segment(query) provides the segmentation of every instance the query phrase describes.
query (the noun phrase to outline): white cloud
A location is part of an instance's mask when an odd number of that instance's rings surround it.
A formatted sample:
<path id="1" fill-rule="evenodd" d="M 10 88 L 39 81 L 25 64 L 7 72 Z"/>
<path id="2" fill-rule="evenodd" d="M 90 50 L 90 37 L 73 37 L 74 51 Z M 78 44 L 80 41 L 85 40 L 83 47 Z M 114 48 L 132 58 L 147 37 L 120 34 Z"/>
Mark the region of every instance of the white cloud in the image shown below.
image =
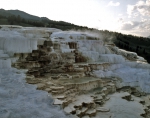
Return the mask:
<path id="1" fill-rule="evenodd" d="M 146 3 L 148 5 L 150 5 L 150 0 L 147 0 Z"/>
<path id="2" fill-rule="evenodd" d="M 127 12 L 130 17 L 134 14 L 133 13 L 137 12 L 138 13 L 143 16 L 149 16 L 150 18 L 150 0 L 146 0 L 146 2 L 142 1 L 137 2 L 135 5 L 128 5 L 127 8 Z"/>
<path id="3" fill-rule="evenodd" d="M 133 11 L 135 10 L 135 6 L 133 5 L 128 5 L 127 8 L 127 12 L 129 16 L 132 15 Z"/>
<path id="4" fill-rule="evenodd" d="M 118 23 L 123 23 L 124 22 L 123 18 L 119 18 L 118 20 L 117 18 Z"/>
<path id="5" fill-rule="evenodd" d="M 136 4 L 132 5 L 128 5 L 127 8 L 128 19 L 129 17 L 130 19 L 128 20 L 134 19 L 134 21 L 131 21 L 122 23 L 121 28 L 121 30 L 130 32 L 134 33 L 133 32 L 138 35 L 141 35 L 146 36 L 150 35 L 150 0 L 139 0 Z"/>
<path id="6" fill-rule="evenodd" d="M 119 17 L 123 16 L 123 14 L 118 14 Z"/>
<path id="7" fill-rule="evenodd" d="M 138 13 L 134 13 L 134 14 L 132 15 L 136 17 L 140 15 Z"/>
<path id="8" fill-rule="evenodd" d="M 139 35 L 145 36 L 149 36 L 150 34 L 150 20 L 148 19 L 142 19 L 142 21 L 134 21 L 122 22 L 122 24 L 120 28 L 123 32 L 129 32 L 127 33 L 137 35 L 141 36 Z"/>
<path id="9" fill-rule="evenodd" d="M 111 0 L 108 4 L 108 6 L 119 6 L 120 4 L 121 3 L 117 2 L 116 3 L 112 1 Z"/>
<path id="10" fill-rule="evenodd" d="M 133 21 L 127 21 L 129 22 L 124 22 L 121 27 L 121 30 L 132 30 L 137 27 L 140 23 L 141 22 Z"/>

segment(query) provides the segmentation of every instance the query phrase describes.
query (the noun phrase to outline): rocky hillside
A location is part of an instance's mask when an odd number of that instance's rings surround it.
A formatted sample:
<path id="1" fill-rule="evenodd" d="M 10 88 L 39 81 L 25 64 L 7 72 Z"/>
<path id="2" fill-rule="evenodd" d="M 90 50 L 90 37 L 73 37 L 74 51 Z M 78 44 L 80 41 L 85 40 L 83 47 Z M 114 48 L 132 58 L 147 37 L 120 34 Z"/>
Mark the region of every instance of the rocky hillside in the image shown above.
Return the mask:
<path id="1" fill-rule="evenodd" d="M 145 59 L 139 56 L 135 53 L 120 49 L 110 42 L 103 39 L 102 36 L 84 32 L 70 31 L 63 31 L 59 29 L 51 28 L 38 28 L 32 27 L 10 26 L 1 26 L 0 33 L 0 77 L 1 81 L 0 92 L 1 99 L 0 106 L 1 116 L 7 118 L 18 118 L 22 117 L 26 118 L 30 117 L 35 118 L 42 118 L 40 117 L 49 118 L 64 118 L 68 117 L 75 118 L 100 118 L 98 117 L 107 118 L 113 117 L 130 118 L 149 118 L 150 114 L 150 102 L 149 98 L 150 88 L 150 66 Z M 62 109 L 61 110 L 54 105 L 60 105 Z"/>
<path id="2" fill-rule="evenodd" d="M 115 32 L 111 32 L 106 30 L 105 31 L 101 30 L 97 30 L 92 28 L 87 28 L 89 27 L 75 25 L 67 22 L 61 21 L 54 21 L 49 19 L 45 17 L 40 17 L 29 14 L 19 10 L 8 10 L 0 9 L 0 25 L 18 25 L 28 27 L 40 27 L 55 28 L 63 30 L 70 30 L 83 31 L 90 32 L 98 34 L 103 35 L 103 39 L 107 39 L 105 40 L 111 39 L 119 48 L 134 52 L 143 57 L 150 63 L 150 46 L 149 48 L 150 42 L 149 38 L 143 37 L 139 37 L 131 35 L 127 35 Z"/>

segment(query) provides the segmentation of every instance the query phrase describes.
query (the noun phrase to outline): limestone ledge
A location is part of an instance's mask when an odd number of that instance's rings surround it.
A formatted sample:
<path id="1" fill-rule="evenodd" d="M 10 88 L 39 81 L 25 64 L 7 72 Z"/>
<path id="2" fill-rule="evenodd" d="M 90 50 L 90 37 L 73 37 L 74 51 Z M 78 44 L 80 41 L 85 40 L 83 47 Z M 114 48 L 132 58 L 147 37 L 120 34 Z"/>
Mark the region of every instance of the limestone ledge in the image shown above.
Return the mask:
<path id="1" fill-rule="evenodd" d="M 37 89 L 46 91 L 51 94 L 54 100 L 53 103 L 55 105 L 61 105 L 65 112 L 76 116 L 82 118 L 97 118 L 101 117 L 105 118 L 116 117 L 121 117 L 118 115 L 122 114 L 121 118 L 125 118 L 126 114 L 130 118 L 134 117 L 139 118 L 145 117 L 148 118 L 150 115 L 150 104 L 149 96 L 145 93 L 149 93 L 150 89 L 149 85 L 150 65 L 141 57 L 140 57 L 135 53 L 119 49 L 114 45 L 105 45 L 102 39 L 96 36 L 85 33 L 68 31 L 62 31 L 58 29 L 50 28 L 27 28 L 15 26 L 3 26 L 0 30 L 0 64 L 1 72 L 7 71 L 12 66 L 19 69 L 27 69 L 26 75 L 26 79 L 27 83 L 31 84 L 35 84 Z M 129 110 L 128 108 L 133 108 Z"/>

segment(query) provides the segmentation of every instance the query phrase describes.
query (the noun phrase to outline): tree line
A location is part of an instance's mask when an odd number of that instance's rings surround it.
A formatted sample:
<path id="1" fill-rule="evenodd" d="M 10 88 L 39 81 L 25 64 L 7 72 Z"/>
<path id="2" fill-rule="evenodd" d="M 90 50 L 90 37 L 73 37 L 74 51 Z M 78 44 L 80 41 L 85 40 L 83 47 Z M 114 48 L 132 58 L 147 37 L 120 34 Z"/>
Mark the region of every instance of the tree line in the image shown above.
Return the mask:
<path id="1" fill-rule="evenodd" d="M 80 26 L 65 22 L 61 21 L 55 21 L 44 18 L 42 19 L 41 17 L 41 20 L 31 20 L 23 18 L 19 15 L 18 16 L 12 15 L 7 17 L 5 16 L 0 15 L 0 19 L 5 19 L 7 20 L 9 25 L 17 25 L 26 26 L 41 27 L 46 27 L 57 28 L 63 30 L 69 30 L 73 29 L 77 30 L 78 29 L 83 29 L 81 30 L 86 29 L 88 29 L 88 27 L 86 27 Z"/>
<path id="2" fill-rule="evenodd" d="M 106 30 L 99 30 L 82 26 L 80 26 L 69 23 L 62 21 L 55 21 L 44 18 L 40 20 L 36 21 L 37 20 L 30 20 L 20 17 L 20 15 L 16 16 L 15 15 L 7 16 L 0 15 L 0 23 L 2 18 L 7 20 L 8 24 L 13 25 L 29 26 L 36 27 L 42 27 L 57 28 L 63 30 L 79 30 L 83 31 L 87 30 L 92 32 L 96 31 L 96 32 L 101 34 L 104 40 L 108 41 L 109 40 L 110 40 L 116 44 L 119 48 L 134 52 L 135 52 L 139 55 L 143 57 L 150 63 L 150 40 L 149 38 L 141 37 L 131 35 L 121 34 L 123 33 L 114 32 Z"/>

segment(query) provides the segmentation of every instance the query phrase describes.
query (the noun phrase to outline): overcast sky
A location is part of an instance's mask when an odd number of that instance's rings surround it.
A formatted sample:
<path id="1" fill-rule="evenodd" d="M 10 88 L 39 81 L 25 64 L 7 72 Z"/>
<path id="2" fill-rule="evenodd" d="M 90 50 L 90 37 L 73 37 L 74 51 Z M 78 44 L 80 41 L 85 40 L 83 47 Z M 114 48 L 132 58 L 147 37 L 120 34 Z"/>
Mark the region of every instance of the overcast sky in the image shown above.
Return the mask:
<path id="1" fill-rule="evenodd" d="M 94 28 L 108 30 L 125 33 L 126 34 L 131 34 L 141 36 L 149 36 L 150 34 L 150 0 L 0 0 L 0 8 L 7 9 L 5 10 L 16 9 L 21 10 L 26 12 L 30 14 L 42 17 L 47 17 L 50 19 L 60 21 L 58 20 L 65 21 L 79 25 L 86 26 Z"/>

